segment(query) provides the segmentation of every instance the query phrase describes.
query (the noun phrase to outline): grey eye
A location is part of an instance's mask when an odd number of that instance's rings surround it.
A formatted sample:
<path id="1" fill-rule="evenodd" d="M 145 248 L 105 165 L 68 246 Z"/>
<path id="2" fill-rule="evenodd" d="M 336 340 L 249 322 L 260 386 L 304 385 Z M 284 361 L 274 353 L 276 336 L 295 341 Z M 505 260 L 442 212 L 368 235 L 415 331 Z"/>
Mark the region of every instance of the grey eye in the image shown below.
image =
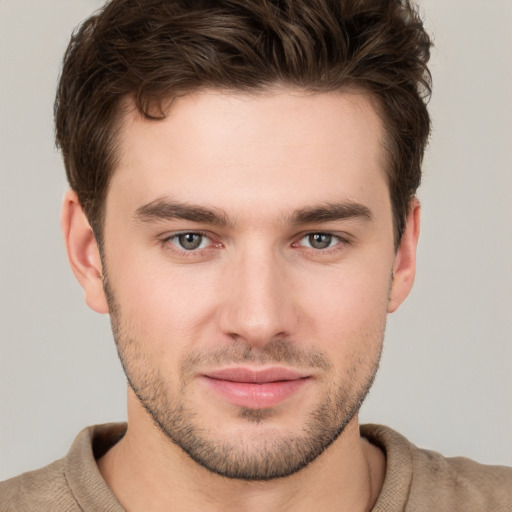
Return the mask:
<path id="1" fill-rule="evenodd" d="M 318 249 L 324 249 L 330 247 L 333 241 L 333 235 L 326 233 L 316 233 L 308 235 L 308 241 L 311 248 Z"/>
<path id="2" fill-rule="evenodd" d="M 182 249 L 189 250 L 193 250 L 197 249 L 201 247 L 205 238 L 203 235 L 195 233 L 184 233 L 176 236 L 177 241 L 179 245 Z"/>

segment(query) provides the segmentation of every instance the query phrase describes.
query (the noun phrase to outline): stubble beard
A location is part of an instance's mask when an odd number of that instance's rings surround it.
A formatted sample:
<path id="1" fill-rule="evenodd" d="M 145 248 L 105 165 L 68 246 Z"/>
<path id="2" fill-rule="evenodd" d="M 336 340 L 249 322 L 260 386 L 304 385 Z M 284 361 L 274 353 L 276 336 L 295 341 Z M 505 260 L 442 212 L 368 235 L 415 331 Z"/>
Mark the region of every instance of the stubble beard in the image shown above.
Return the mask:
<path id="1" fill-rule="evenodd" d="M 375 332 L 363 334 L 361 342 L 369 347 L 368 361 L 361 362 L 348 370 L 342 382 L 335 382 L 331 375 L 332 364 L 321 351 L 302 351 L 289 341 L 282 339 L 272 340 L 262 348 L 250 347 L 241 343 L 210 352 L 198 352 L 190 355 L 181 366 L 180 389 L 173 394 L 158 369 L 152 366 L 143 348 L 141 341 L 130 335 L 130 329 L 123 320 L 121 311 L 105 277 L 104 286 L 109 305 L 112 329 L 121 363 L 131 388 L 160 431 L 201 466 L 214 473 L 229 478 L 256 481 L 262 481 L 285 477 L 298 472 L 317 458 L 341 435 L 345 428 L 358 412 L 373 383 L 379 364 L 385 324 Z M 283 364 L 322 369 L 328 382 L 327 389 L 322 400 L 313 408 L 299 433 L 286 432 L 239 439 L 223 438 L 221 433 L 213 432 L 201 423 L 198 412 L 189 407 L 186 398 L 187 387 L 194 369 L 210 363 L 225 364 L 241 363 L 256 362 L 262 364 Z M 273 409 L 259 409 L 239 408 L 238 416 L 249 424 L 262 426 L 274 416 Z"/>

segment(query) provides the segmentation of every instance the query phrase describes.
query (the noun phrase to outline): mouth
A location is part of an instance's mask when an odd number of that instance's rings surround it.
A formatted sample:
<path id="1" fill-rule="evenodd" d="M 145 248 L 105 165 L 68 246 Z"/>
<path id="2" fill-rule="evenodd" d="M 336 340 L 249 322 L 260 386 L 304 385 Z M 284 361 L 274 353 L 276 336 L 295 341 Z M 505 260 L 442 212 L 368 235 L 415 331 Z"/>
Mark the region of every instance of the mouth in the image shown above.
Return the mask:
<path id="1" fill-rule="evenodd" d="M 235 367 L 207 372 L 201 376 L 207 385 L 219 396 L 233 405 L 253 409 L 263 409 L 276 406 L 298 393 L 311 379 L 310 375 L 284 367 L 273 367 L 261 369 L 255 369 L 240 367 Z"/>

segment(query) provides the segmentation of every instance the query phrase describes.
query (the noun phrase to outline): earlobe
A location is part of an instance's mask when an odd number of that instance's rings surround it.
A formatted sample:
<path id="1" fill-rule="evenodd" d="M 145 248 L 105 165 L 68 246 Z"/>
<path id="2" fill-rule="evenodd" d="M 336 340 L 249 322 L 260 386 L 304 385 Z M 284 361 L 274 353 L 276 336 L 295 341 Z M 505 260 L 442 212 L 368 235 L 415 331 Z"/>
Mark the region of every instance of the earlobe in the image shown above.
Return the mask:
<path id="1" fill-rule="evenodd" d="M 420 203 L 415 197 L 411 203 L 407 218 L 406 227 L 400 245 L 395 256 L 395 260 L 393 270 L 393 279 L 391 287 L 388 305 L 388 313 L 395 312 L 409 294 L 412 288 L 414 282 L 416 267 L 416 253 L 420 227 Z"/>
<path id="2" fill-rule="evenodd" d="M 76 193 L 70 189 L 65 195 L 62 208 L 61 219 L 61 226 L 69 261 L 73 272 L 83 289 L 86 302 L 90 308 L 99 313 L 108 313 L 108 306 L 103 287 L 102 274 L 102 265 L 98 245 L 92 229 L 82 209 Z"/>

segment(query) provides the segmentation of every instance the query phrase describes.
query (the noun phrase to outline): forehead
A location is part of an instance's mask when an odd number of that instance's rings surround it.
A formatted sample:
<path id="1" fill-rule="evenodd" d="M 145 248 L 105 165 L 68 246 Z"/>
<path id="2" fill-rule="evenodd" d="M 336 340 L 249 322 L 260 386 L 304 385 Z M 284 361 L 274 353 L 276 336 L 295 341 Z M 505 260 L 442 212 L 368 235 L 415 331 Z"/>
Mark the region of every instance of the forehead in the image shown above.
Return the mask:
<path id="1" fill-rule="evenodd" d="M 383 131 L 381 122 L 371 97 L 364 93 L 313 93 L 297 90 L 283 89 L 252 94 L 217 91 L 203 91 L 173 100 L 164 120 L 144 119 L 132 104 L 126 108 L 120 129 L 118 161 L 108 195 L 120 194 L 136 208 L 163 196 L 169 196 L 187 202 L 237 208 L 241 211 L 260 210 L 266 205 L 281 205 L 282 215 L 287 208 L 299 208 L 312 203 L 354 200 L 360 202 L 369 192 L 378 188 L 381 195 L 388 196 L 384 164 Z"/>

